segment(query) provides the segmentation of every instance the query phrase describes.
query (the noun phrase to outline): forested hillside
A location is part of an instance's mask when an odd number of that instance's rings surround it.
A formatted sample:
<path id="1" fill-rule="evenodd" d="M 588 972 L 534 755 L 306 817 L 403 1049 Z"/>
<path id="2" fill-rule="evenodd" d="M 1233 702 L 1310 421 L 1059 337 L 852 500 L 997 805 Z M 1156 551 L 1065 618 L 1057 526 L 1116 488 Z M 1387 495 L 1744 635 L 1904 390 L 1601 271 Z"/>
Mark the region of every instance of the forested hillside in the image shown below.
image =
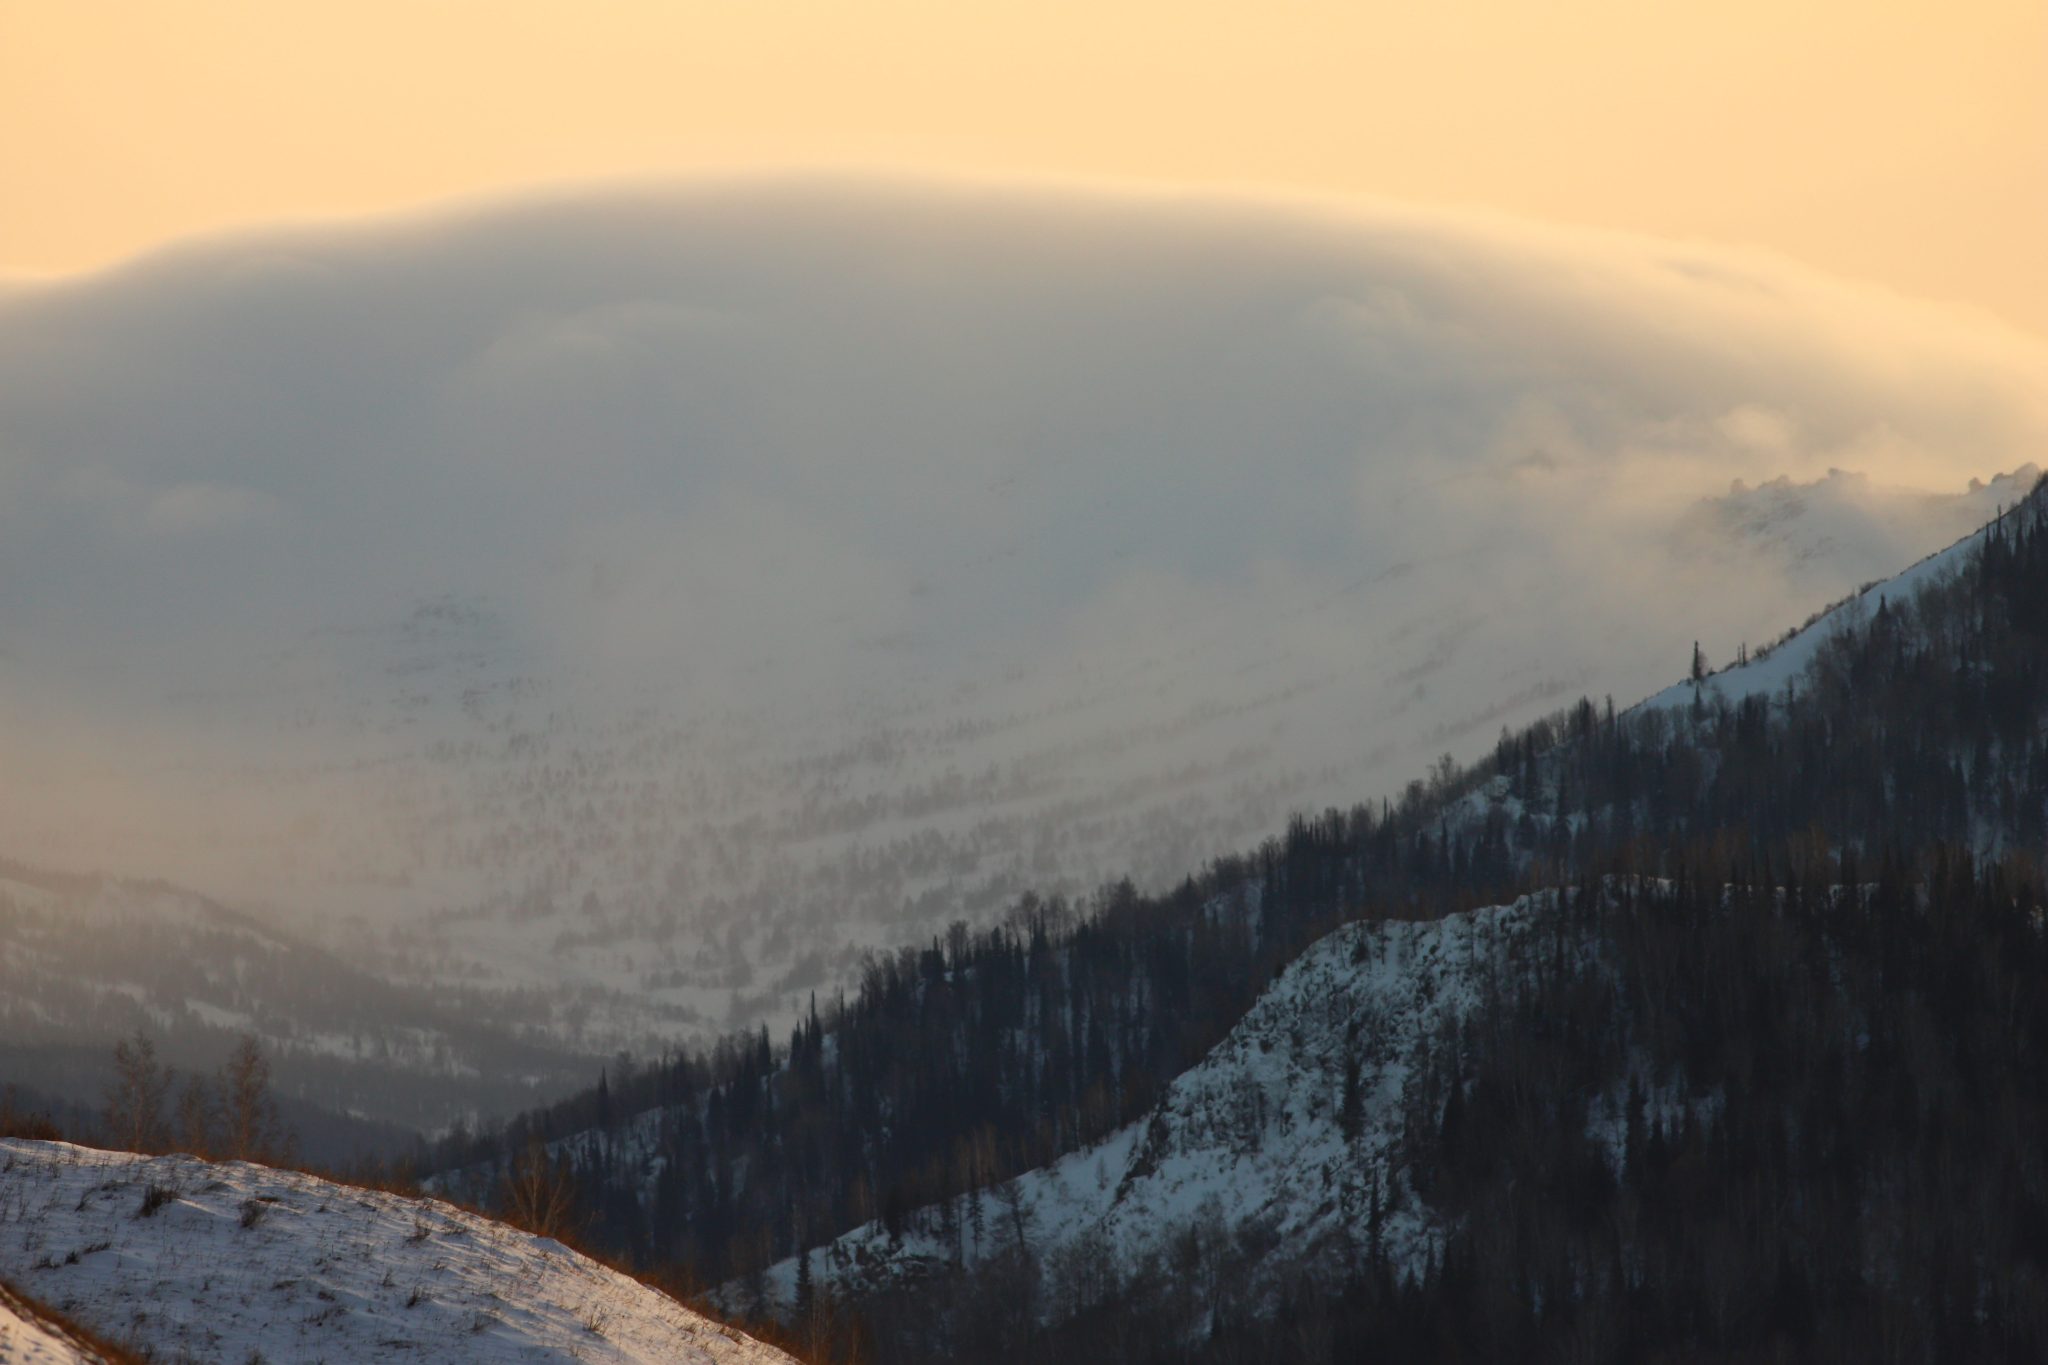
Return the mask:
<path id="1" fill-rule="evenodd" d="M 1446 759 L 1398 801 L 1301 818 L 1251 856 L 1221 860 L 1165 897 L 1112 888 L 1085 905 L 1025 899 L 1002 927 L 871 960 L 857 994 L 825 1004 L 781 1047 L 763 1033 L 610 1075 L 596 1092 L 437 1152 L 437 1165 L 477 1183 L 538 1140 L 590 1201 L 599 1235 L 647 1261 L 681 1261 L 705 1282 L 729 1281 L 875 1219 L 889 1241 L 932 1222 L 951 1199 L 1088 1147 L 1153 1112 L 1171 1081 L 1216 1048 L 1286 962 L 1347 919 L 1429 919 L 1540 887 L 1581 888 L 1556 967 L 1480 1006 L 1474 1023 L 1424 1049 L 1394 1160 L 1407 1186 L 1451 1232 L 1445 1251 L 1404 1283 L 1370 1254 L 1302 1267 L 1231 1315 L 1159 1323 L 1148 1348 L 1172 1359 L 1263 1358 L 1264 1323 L 1283 1301 L 1308 1359 L 1322 1340 L 1496 1356 L 1505 1342 L 1544 1339 L 1572 1359 L 1641 1358 L 1661 1348 L 1763 1354 L 1790 1342 L 1856 1359 L 2039 1356 L 2048 1222 L 2035 1075 L 2046 1043 L 2039 857 L 2048 810 L 2048 517 L 2040 492 L 1898 586 L 1868 590 L 1772 653 L 1628 711 L 1588 700 L 1500 743 L 1469 771 Z M 974 1333 L 970 1294 L 927 1290 L 867 1307 L 899 1358 L 946 1358 Z M 977 1349 L 1030 1359 L 1058 1314 L 1041 1313 Z M 1092 1302 L 1082 1316 L 1142 1319 L 1148 1298 L 1136 1282 Z M 1621 1136 L 1608 1152 L 1586 1106 L 1610 1095 Z"/>
<path id="2" fill-rule="evenodd" d="M 987 1361 L 1714 1360 L 2040 1360 L 2048 1345 L 2048 1173 L 2039 1141 L 2048 1106 L 2037 1079 L 2048 1050 L 2048 891 L 2031 866 L 1976 868 L 1968 855 L 1935 850 L 1920 865 L 1884 858 L 1859 889 L 1756 881 L 1762 870 L 1672 856 L 1669 881 L 1620 876 L 1579 897 L 1326 940 L 1305 982 L 1290 968 L 1227 1043 L 1126 1134 L 981 1196 L 913 1217 L 900 1237 L 875 1224 L 768 1280 L 769 1302 L 787 1311 L 828 1292 L 852 1297 L 891 1359 Z M 1451 929 L 1430 952 L 1410 933 L 1441 926 Z M 1389 991 L 1388 961 L 1408 970 Z"/>

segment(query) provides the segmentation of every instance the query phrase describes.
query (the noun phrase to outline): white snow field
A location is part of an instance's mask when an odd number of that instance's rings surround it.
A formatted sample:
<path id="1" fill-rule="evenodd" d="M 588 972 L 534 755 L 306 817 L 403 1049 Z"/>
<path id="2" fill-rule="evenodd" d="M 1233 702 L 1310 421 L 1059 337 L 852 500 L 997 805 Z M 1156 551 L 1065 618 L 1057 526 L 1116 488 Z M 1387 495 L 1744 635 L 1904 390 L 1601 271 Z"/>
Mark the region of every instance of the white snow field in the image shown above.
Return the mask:
<path id="1" fill-rule="evenodd" d="M 0 1275 L 110 1340 L 131 1342 L 156 1358 L 202 1361 L 650 1362 L 698 1365 L 786 1362 L 790 1357 L 562 1246 L 440 1202 L 372 1191 L 245 1163 L 210 1163 L 183 1156 L 146 1157 L 49 1142 L 0 1139 Z"/>

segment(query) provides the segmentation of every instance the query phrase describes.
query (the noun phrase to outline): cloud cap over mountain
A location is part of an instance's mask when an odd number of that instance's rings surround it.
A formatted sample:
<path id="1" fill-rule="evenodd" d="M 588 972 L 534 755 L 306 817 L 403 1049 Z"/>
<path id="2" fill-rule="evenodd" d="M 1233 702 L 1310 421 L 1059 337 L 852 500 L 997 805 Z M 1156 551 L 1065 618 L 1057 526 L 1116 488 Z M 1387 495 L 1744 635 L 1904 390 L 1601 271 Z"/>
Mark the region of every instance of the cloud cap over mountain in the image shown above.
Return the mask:
<path id="1" fill-rule="evenodd" d="M 1217 764 L 1253 752 L 1275 780 L 1314 763 L 1332 790 L 1367 798 L 1413 775 L 1416 753 L 1479 748 L 1501 722 L 1548 708 L 1570 689 L 1647 691 L 1683 666 L 1690 640 L 1762 639 L 1864 576 L 1936 548 L 1978 509 L 1912 500 L 2039 459 L 2048 431 L 2048 348 L 1985 321 L 1823 278 L 1766 256 L 1386 205 L 1341 206 L 844 182 L 738 184 L 539 198 L 413 221 L 224 238 L 161 254 L 104 275 L 0 294 L 0 755 L 45 777 L 97 764 L 92 792 L 0 808 L 0 841 L 141 790 L 139 773 L 246 760 L 359 764 L 425 734 L 366 720 L 337 748 L 324 687 L 367 713 L 409 676 L 382 629 L 433 603 L 484 604 L 495 672 L 545 680 L 551 705 L 615 715 L 622 699 L 696 717 L 745 717 L 792 753 L 820 751 L 945 698 L 963 733 L 1012 735 L 931 761 L 984 766 L 1088 748 L 1107 782 L 1111 739 L 1142 750 L 1133 765 Z M 1822 482 L 1827 545 L 1801 539 L 1776 500 L 1767 553 L 1746 553 L 1693 508 L 1737 481 L 1821 480 L 1837 466 L 1872 478 Z"/>
<path id="2" fill-rule="evenodd" d="M 530 577 L 572 568 L 664 600 L 679 577 L 731 564 L 756 585 L 730 613 L 749 626 L 814 627 L 847 611 L 886 630 L 928 621 L 939 604 L 912 595 L 994 553 L 1026 556 L 1006 591 L 1018 607 L 1071 609 L 1136 566 L 1230 582 L 1274 555 L 1312 565 L 1400 539 L 1449 480 L 1586 478 L 1662 494 L 1842 466 L 1947 485 L 2034 457 L 2048 428 L 2048 356 L 2016 335 L 1732 253 L 1384 208 L 1318 213 L 1200 201 L 787 185 L 539 201 L 421 223 L 218 241 L 0 302 L 0 455 L 7 615 L 16 620 L 190 624 L 209 596 L 255 623 L 371 610 L 431 582 L 552 603 Z M 675 615 L 688 639 L 728 614 L 702 604 Z"/>

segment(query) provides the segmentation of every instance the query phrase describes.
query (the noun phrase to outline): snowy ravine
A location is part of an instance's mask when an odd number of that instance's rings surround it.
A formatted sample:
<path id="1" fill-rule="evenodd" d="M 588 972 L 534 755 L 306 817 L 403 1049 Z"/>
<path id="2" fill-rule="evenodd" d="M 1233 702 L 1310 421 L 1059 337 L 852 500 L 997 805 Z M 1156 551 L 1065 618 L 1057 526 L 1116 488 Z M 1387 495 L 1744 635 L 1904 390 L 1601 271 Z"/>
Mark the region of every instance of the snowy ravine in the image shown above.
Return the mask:
<path id="1" fill-rule="evenodd" d="M 582 1361 L 766 1364 L 789 1358 L 563 1246 L 439 1202 L 371 1191 L 254 1165 L 104 1152 L 61 1143 L 0 1140 L 0 1276 L 94 1331 L 165 1359 L 204 1361 Z"/>
<path id="2" fill-rule="evenodd" d="M 1428 921 L 1349 924 L 1320 940 L 1278 975 L 1245 1017 L 1202 1062 L 1176 1079 L 1154 1113 L 1097 1144 L 980 1194 L 980 1237 L 970 1196 L 956 1200 L 951 1219 L 931 1207 L 909 1217 L 897 1244 L 877 1221 L 810 1252 L 813 1283 L 856 1297 L 957 1260 L 969 1264 L 1014 1245 L 1019 1232 L 1044 1263 L 1106 1253 L 1113 1265 L 1135 1268 L 1196 1222 L 1240 1238 L 1249 1234 L 1272 1248 L 1263 1263 L 1280 1267 L 1346 1236 L 1365 1249 L 1377 1185 L 1383 1251 L 1398 1270 L 1441 1250 L 1445 1227 L 1416 1197 L 1390 1156 L 1402 1132 L 1405 1088 L 1415 1056 L 1512 978 L 1546 936 L 1534 932 L 1558 913 L 1553 893 Z M 762 1288 L 769 1309 L 785 1310 L 796 1293 L 795 1258 L 770 1268 Z M 1356 1059 L 1354 1131 L 1347 1137 L 1342 1110 L 1348 1059 Z M 741 1303 L 752 1288 L 734 1285 L 726 1292 Z"/>

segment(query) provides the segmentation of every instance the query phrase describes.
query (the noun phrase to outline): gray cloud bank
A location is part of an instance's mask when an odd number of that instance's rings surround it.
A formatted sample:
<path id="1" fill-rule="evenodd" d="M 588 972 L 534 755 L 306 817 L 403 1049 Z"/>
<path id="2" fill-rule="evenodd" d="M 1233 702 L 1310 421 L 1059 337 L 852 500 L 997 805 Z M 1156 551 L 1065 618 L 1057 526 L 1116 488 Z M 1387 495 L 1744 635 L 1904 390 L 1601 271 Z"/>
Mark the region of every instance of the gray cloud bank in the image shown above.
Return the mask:
<path id="1" fill-rule="evenodd" d="M 1243 835 L 1297 782 L 1302 800 L 1393 790 L 1434 749 L 1476 752 L 1497 729 L 1587 688 L 1628 699 L 1677 673 L 1695 636 L 1720 652 L 1773 634 L 1840 590 L 1937 547 L 1995 497 L 1931 497 L 2040 457 L 2048 430 L 2048 349 L 1994 325 L 1736 252 L 1424 212 L 832 183 L 714 187 L 526 202 L 398 225 L 240 237 L 162 254 L 100 277 L 0 293 L 0 754 L 41 788 L 0 802 L 0 846 L 121 862 L 123 847 L 171 856 L 173 814 L 215 800 L 220 814 L 185 874 L 247 864 L 234 831 L 290 805 L 300 830 L 331 827 L 364 789 L 315 777 L 387 761 L 462 787 L 427 751 L 488 723 L 479 696 L 500 683 L 600 731 L 651 710 L 700 738 L 691 765 L 750 735 L 784 768 L 919 723 L 951 728 L 913 763 L 799 794 L 797 778 L 747 791 L 769 827 L 794 803 L 899 790 L 918 773 L 1008 766 L 1049 802 L 1188 767 L 1269 788 L 1258 803 L 1209 790 L 1178 855 Z M 284 766 L 293 798 L 236 808 L 234 772 Z M 578 875 L 625 901 L 632 878 L 590 858 Z M 223 874 L 214 880 L 290 899 L 303 885 Z M 1078 873 L 1117 865 L 1109 837 L 1075 854 Z M 430 856 L 391 857 L 424 880 Z"/>

